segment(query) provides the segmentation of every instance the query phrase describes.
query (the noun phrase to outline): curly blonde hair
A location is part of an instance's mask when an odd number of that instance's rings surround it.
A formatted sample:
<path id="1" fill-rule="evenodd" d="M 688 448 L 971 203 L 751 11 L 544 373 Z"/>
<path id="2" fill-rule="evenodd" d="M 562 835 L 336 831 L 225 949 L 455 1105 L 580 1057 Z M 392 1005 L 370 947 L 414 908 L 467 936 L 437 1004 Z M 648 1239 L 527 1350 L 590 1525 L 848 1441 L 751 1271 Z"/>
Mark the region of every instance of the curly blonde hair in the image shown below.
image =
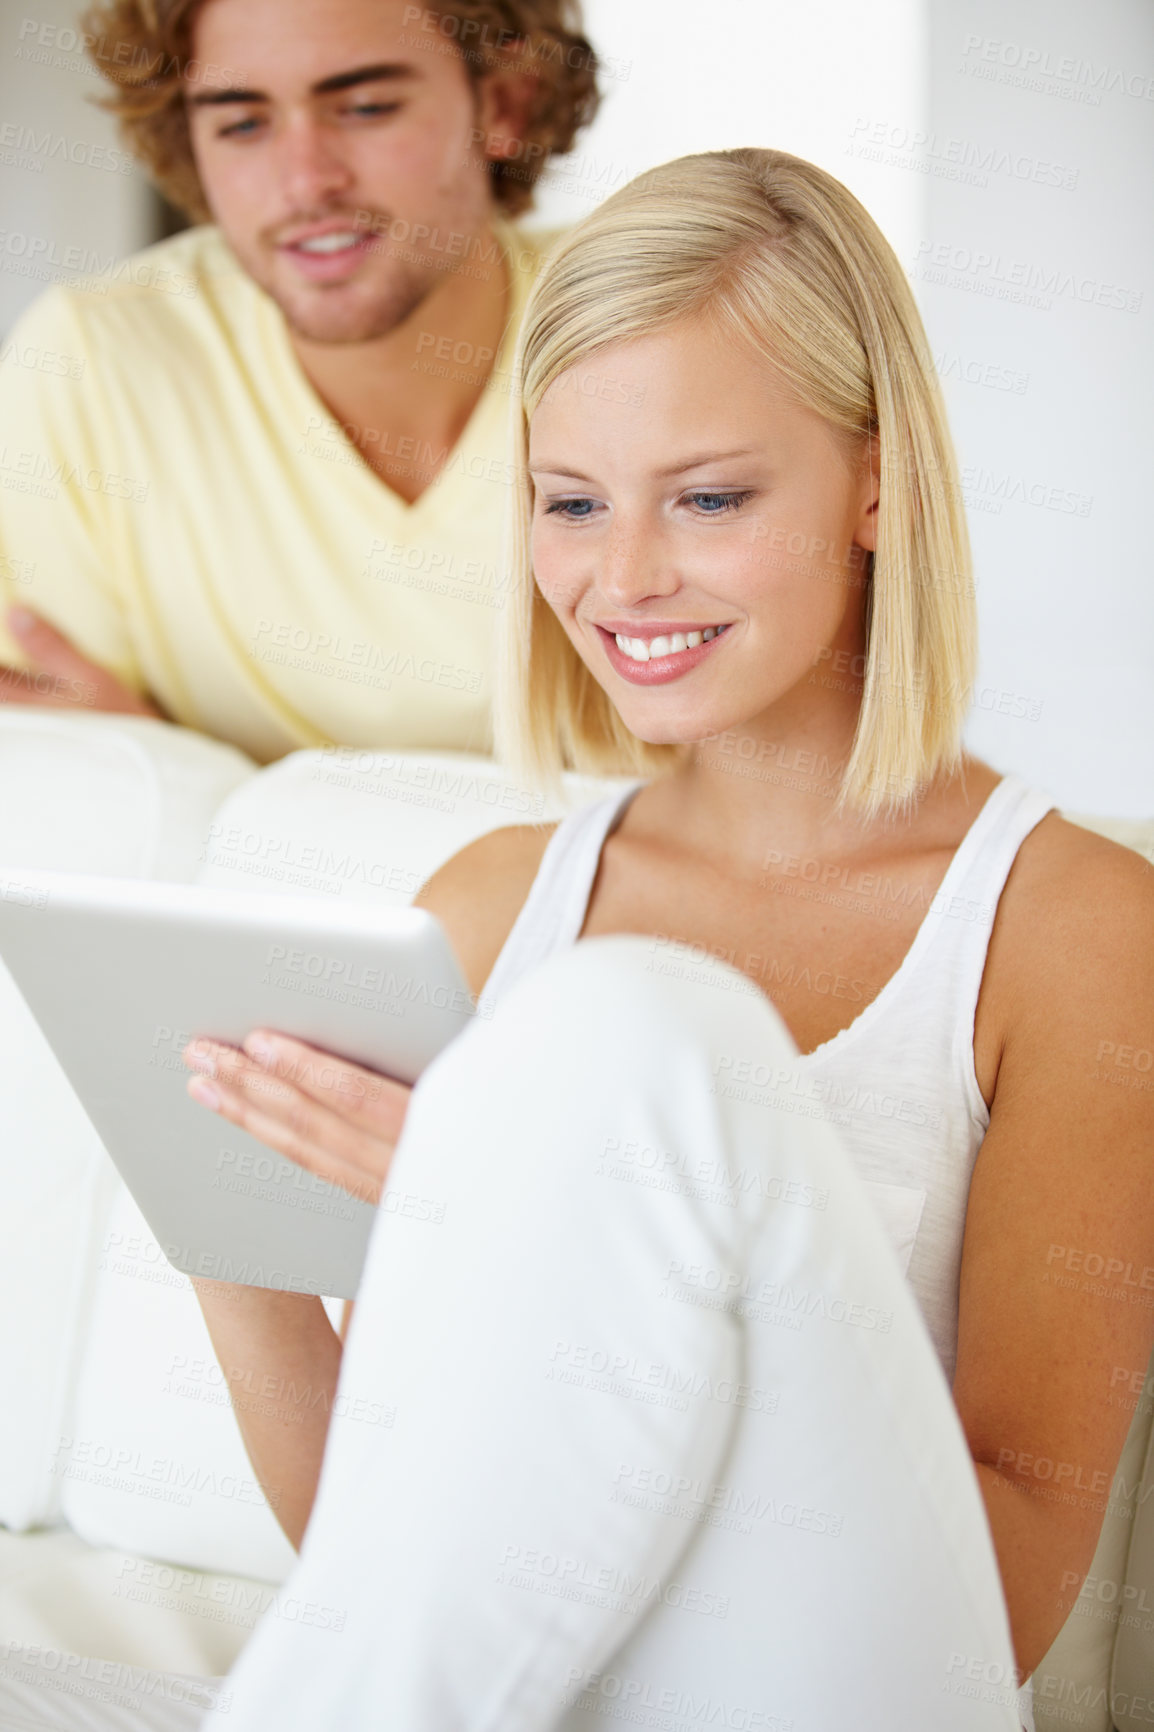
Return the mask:
<path id="1" fill-rule="evenodd" d="M 460 55 L 473 85 L 498 69 L 532 72 L 536 87 L 517 160 L 489 163 L 494 199 L 508 217 L 531 207 L 535 185 L 550 156 L 570 151 L 578 131 L 592 119 L 598 107 L 597 56 L 582 31 L 579 0 L 461 0 L 445 5 L 432 0 L 418 9 L 424 26 Z M 114 88 L 104 105 L 117 117 L 126 147 L 143 163 L 163 195 L 196 222 L 211 217 L 193 158 L 184 94 L 184 80 L 193 66 L 192 37 L 195 21 L 206 0 L 98 0 L 81 19 L 91 60 Z"/>

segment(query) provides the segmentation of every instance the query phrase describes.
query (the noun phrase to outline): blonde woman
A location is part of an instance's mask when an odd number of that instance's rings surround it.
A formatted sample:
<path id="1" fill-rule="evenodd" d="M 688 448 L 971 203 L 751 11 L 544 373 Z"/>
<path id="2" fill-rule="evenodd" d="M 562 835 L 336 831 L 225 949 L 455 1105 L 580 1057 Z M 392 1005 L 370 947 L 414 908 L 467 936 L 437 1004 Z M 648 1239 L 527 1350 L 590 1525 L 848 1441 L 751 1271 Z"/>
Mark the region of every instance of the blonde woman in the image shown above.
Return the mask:
<path id="1" fill-rule="evenodd" d="M 1050 1647 L 1090 1564 L 1127 1418 L 1105 1400 L 1114 1367 L 1144 1368 L 1154 1335 L 1151 1313 L 1055 1273 L 1054 1248 L 1082 1247 L 1139 1267 L 1154 1261 L 1151 1097 L 1095 1079 L 1101 1041 L 1154 1046 L 1154 893 L 1140 858 L 1062 821 L 1046 796 L 964 754 L 959 741 L 974 664 L 974 613 L 957 476 L 931 360 L 908 285 L 878 229 L 845 188 L 813 166 L 774 151 L 742 150 L 673 162 L 618 193 L 567 237 L 537 285 L 523 334 L 523 583 L 509 620 L 505 750 L 539 772 L 571 764 L 633 777 L 621 792 L 557 826 L 492 833 L 438 871 L 419 899 L 444 921 L 485 1010 L 411 1093 L 347 1067 L 328 1090 L 299 1088 L 299 1045 L 267 1032 L 238 1051 L 197 1049 L 199 1098 L 315 1172 L 378 1195 L 437 1199 L 444 1213 L 383 1208 L 346 1348 L 315 1299 L 199 1285 L 221 1361 L 343 1394 L 330 1428 L 315 1401 L 296 1427 L 239 1412 L 252 1459 L 302 1557 L 288 1590 L 298 1603 L 341 1609 L 342 1631 L 267 1619 L 230 1682 L 232 1728 L 576 1729 L 609 1719 L 671 1727 L 1017 1728 L 1018 1687 Z M 391 1428 L 354 1423 L 357 1401 L 387 1404 Z"/>

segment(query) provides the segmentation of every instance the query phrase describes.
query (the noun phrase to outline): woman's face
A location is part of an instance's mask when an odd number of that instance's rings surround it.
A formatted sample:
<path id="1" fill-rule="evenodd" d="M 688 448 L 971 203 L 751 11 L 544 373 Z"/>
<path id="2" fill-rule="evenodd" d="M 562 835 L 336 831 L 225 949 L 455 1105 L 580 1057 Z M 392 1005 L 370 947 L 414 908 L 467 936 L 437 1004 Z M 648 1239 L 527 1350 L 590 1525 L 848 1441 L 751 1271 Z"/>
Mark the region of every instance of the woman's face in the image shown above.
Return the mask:
<path id="1" fill-rule="evenodd" d="M 532 418 L 529 465 L 535 489 L 532 547 L 537 583 L 577 650 L 635 736 L 652 743 L 691 743 L 787 709 L 794 723 L 831 697 L 821 667 L 861 670 L 852 660 L 864 647 L 864 575 L 874 543 L 876 495 L 867 440 L 852 441 L 793 399 L 773 365 L 697 320 L 688 320 L 651 337 L 607 347 L 555 380 Z"/>

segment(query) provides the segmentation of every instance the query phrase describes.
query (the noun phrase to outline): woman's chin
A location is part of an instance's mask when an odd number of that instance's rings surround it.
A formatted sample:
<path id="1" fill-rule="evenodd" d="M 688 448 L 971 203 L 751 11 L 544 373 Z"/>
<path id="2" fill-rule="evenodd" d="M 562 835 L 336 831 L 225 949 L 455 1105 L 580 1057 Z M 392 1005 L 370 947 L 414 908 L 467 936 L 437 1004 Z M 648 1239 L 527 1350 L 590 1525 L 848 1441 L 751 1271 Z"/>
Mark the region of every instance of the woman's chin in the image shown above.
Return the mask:
<path id="1" fill-rule="evenodd" d="M 693 746 L 716 737 L 722 732 L 735 726 L 732 713 L 716 716 L 697 713 L 680 718 L 632 717 L 621 715 L 621 719 L 638 740 L 653 746 Z"/>
<path id="2" fill-rule="evenodd" d="M 656 746 L 688 746 L 696 744 L 708 736 L 708 732 L 692 726 L 677 729 L 668 725 L 659 727 L 655 725 L 639 727 L 627 722 L 630 732 L 639 740 L 646 744 Z"/>

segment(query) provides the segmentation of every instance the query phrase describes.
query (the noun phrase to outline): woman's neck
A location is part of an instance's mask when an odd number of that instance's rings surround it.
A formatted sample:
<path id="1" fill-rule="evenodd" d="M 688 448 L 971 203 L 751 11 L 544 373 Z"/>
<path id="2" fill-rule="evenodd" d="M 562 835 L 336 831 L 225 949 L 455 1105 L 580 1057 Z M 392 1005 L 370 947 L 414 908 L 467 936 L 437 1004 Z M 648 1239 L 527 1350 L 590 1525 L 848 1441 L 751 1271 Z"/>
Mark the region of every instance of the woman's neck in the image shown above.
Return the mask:
<path id="1" fill-rule="evenodd" d="M 858 851 L 871 835 L 892 832 L 893 822 L 880 818 L 865 825 L 849 806 L 836 810 L 844 773 L 851 754 L 860 710 L 860 680 L 839 676 L 837 689 L 817 686 L 818 668 L 800 691 L 757 718 L 722 731 L 695 746 L 689 760 L 674 778 L 686 829 L 738 873 L 761 871 L 767 849 L 784 849 L 792 853 L 838 856 Z"/>
<path id="2" fill-rule="evenodd" d="M 651 784 L 649 812 L 662 833 L 682 849 L 738 883 L 761 882 L 767 871 L 786 870 L 790 858 L 833 874 L 854 863 L 868 870 L 875 863 L 956 847 L 1001 776 L 981 760 L 964 755 L 958 770 L 942 772 L 926 785 L 915 804 L 899 815 L 862 819 L 849 804 L 836 811 L 848 749 L 792 741 L 768 742 L 756 738 L 752 754 L 748 734 L 721 735 L 699 748 L 694 760 L 664 783 Z"/>

